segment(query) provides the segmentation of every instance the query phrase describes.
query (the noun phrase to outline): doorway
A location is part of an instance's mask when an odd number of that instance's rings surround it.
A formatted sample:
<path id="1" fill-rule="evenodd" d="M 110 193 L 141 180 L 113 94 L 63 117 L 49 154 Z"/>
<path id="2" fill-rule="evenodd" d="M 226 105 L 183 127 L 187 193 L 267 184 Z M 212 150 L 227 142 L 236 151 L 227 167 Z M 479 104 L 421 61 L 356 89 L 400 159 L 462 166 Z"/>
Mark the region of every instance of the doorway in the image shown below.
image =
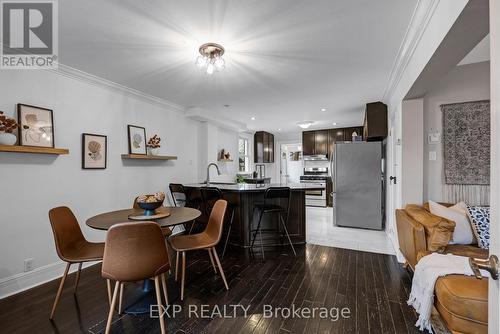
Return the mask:
<path id="1" fill-rule="evenodd" d="M 280 144 L 280 184 L 295 183 L 300 183 L 300 177 L 302 174 L 303 170 L 302 143 L 289 143 L 285 144 Z"/>

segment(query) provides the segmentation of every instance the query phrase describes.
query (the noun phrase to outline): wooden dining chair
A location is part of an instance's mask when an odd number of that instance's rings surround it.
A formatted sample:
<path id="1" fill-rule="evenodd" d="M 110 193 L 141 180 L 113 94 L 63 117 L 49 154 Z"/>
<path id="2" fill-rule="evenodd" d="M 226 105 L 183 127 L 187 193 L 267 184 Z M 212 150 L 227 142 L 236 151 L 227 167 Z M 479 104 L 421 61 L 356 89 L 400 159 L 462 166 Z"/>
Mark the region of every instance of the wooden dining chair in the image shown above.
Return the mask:
<path id="1" fill-rule="evenodd" d="M 172 247 L 176 252 L 175 281 L 178 277 L 179 259 L 180 252 L 182 255 L 181 286 L 181 301 L 184 297 L 184 291 L 186 271 L 186 251 L 204 249 L 208 250 L 211 261 L 215 271 L 218 271 L 215 269 L 214 258 L 216 262 L 222 279 L 227 290 L 229 289 L 219 258 L 216 251 L 215 247 L 219 242 L 221 238 L 224 217 L 227 206 L 227 201 L 223 200 L 218 200 L 213 207 L 209 219 L 207 226 L 203 232 L 197 234 L 173 236 L 169 241 Z"/>
<path id="2" fill-rule="evenodd" d="M 162 334 L 166 333 L 163 314 L 161 310 L 162 300 L 161 295 L 160 280 L 163 287 L 163 293 L 166 304 L 168 305 L 168 298 L 165 274 L 169 271 L 170 267 L 169 259 L 162 231 L 158 224 L 154 222 L 128 222 L 114 225 L 109 229 L 106 239 L 102 268 L 102 277 L 108 281 L 112 280 L 116 281 L 112 297 L 105 333 L 109 333 L 119 290 L 121 290 L 122 282 L 133 282 L 152 278 L 155 282 L 157 304 L 160 308 L 159 317 L 161 332 Z"/>
<path id="3" fill-rule="evenodd" d="M 54 208 L 49 211 L 49 218 L 54 238 L 57 253 L 60 259 L 66 262 L 66 267 L 63 275 L 55 298 L 50 316 L 52 320 L 60 299 L 64 285 L 66 279 L 70 268 L 72 264 L 78 264 L 78 269 L 75 282 L 74 293 L 76 293 L 81 273 L 82 262 L 99 261 L 103 259 L 104 247 L 104 243 L 92 243 L 87 241 L 83 235 L 77 220 L 73 213 L 68 207 L 63 206 Z"/>

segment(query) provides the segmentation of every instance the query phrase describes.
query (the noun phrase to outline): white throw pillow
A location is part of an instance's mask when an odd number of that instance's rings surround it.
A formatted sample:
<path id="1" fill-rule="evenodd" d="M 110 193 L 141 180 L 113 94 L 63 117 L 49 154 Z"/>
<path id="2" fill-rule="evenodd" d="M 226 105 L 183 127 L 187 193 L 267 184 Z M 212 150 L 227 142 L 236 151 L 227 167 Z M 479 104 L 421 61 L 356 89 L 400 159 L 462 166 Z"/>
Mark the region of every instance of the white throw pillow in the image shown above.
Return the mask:
<path id="1" fill-rule="evenodd" d="M 456 225 L 450 244 L 459 244 L 468 245 L 474 243 L 475 241 L 474 235 L 470 224 L 467 212 L 467 205 L 462 202 L 458 203 L 451 207 L 446 207 L 438 203 L 431 201 L 429 201 L 430 212 L 435 215 L 454 221 Z"/>

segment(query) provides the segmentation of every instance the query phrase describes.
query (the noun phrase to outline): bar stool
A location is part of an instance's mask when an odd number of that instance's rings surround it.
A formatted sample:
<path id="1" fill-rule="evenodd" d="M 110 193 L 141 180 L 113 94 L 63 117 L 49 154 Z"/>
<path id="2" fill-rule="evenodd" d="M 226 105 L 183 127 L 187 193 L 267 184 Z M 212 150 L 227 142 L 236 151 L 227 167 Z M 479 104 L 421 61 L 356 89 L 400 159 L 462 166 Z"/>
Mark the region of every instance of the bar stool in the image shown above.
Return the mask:
<path id="1" fill-rule="evenodd" d="M 264 252 L 262 235 L 261 222 L 264 214 L 279 214 L 278 231 L 279 229 L 279 223 L 281 222 L 284 232 L 286 235 L 293 252 L 295 256 L 296 253 L 287 229 L 286 224 L 288 221 L 291 195 L 291 191 L 289 187 L 269 187 L 264 194 L 264 203 L 256 203 L 252 211 L 259 210 L 259 216 L 257 228 L 250 231 L 254 233 L 252 240 L 250 249 L 254 249 L 253 248 L 257 234 L 258 232 L 260 236 L 260 245 L 263 259 L 265 259 Z M 286 207 L 271 203 L 279 199 L 286 200 Z M 283 214 L 286 214 L 286 219 L 283 219 Z"/>
<path id="2" fill-rule="evenodd" d="M 49 218 L 55 241 L 56 250 L 59 258 L 67 263 L 66 267 L 57 292 L 49 319 L 53 319 L 57 307 L 62 293 L 63 287 L 71 265 L 78 263 L 78 269 L 74 289 L 74 293 L 76 294 L 83 262 L 98 261 L 103 259 L 104 243 L 92 243 L 87 241 L 83 235 L 77 220 L 71 210 L 67 207 L 55 207 L 49 211 Z"/>
<path id="3" fill-rule="evenodd" d="M 201 207 L 202 199 L 194 197 L 188 196 L 187 192 L 182 184 L 170 183 L 169 188 L 174 204 L 174 206 L 179 207 L 184 207 L 182 206 L 194 208 L 199 210 Z M 195 220 L 191 222 L 191 226 L 189 229 L 189 233 L 190 235 L 195 224 Z M 184 228 L 186 231 L 188 230 L 186 224 L 184 224 Z"/>
<path id="4" fill-rule="evenodd" d="M 205 187 L 200 190 L 203 203 L 204 203 L 205 211 L 206 215 L 209 217 L 214 206 L 217 201 L 223 199 L 223 195 L 222 191 L 218 188 L 214 187 Z M 230 220 L 227 234 L 221 258 L 223 260 L 225 253 L 230 235 L 231 230 L 234 218 L 235 210 L 235 205 L 228 203 L 228 208 L 231 212 L 231 216 Z"/>
<path id="5" fill-rule="evenodd" d="M 161 332 L 162 334 L 166 333 L 162 304 L 160 281 L 163 288 L 163 293 L 165 300 L 168 306 L 167 284 L 166 284 L 165 273 L 169 271 L 170 267 L 169 259 L 162 231 L 158 224 L 154 222 L 128 222 L 114 225 L 108 231 L 106 239 L 102 267 L 102 277 L 108 281 L 112 280 L 116 281 L 107 321 L 105 333 L 108 334 L 110 330 L 115 306 L 120 288 L 124 282 L 131 282 L 154 278 L 157 302 L 159 309 L 159 317 Z"/>

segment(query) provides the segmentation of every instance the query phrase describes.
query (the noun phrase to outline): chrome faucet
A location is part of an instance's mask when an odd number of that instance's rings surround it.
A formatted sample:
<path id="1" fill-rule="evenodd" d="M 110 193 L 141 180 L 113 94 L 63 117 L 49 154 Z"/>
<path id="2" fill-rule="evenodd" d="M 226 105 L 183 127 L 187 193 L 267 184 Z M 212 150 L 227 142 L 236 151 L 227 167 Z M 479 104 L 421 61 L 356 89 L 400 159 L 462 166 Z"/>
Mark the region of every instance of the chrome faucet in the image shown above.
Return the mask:
<path id="1" fill-rule="evenodd" d="M 210 168 L 211 166 L 215 166 L 217 171 L 218 175 L 221 175 L 221 173 L 217 164 L 215 163 L 210 163 L 207 167 L 207 177 L 205 182 L 207 186 L 210 184 Z"/>

